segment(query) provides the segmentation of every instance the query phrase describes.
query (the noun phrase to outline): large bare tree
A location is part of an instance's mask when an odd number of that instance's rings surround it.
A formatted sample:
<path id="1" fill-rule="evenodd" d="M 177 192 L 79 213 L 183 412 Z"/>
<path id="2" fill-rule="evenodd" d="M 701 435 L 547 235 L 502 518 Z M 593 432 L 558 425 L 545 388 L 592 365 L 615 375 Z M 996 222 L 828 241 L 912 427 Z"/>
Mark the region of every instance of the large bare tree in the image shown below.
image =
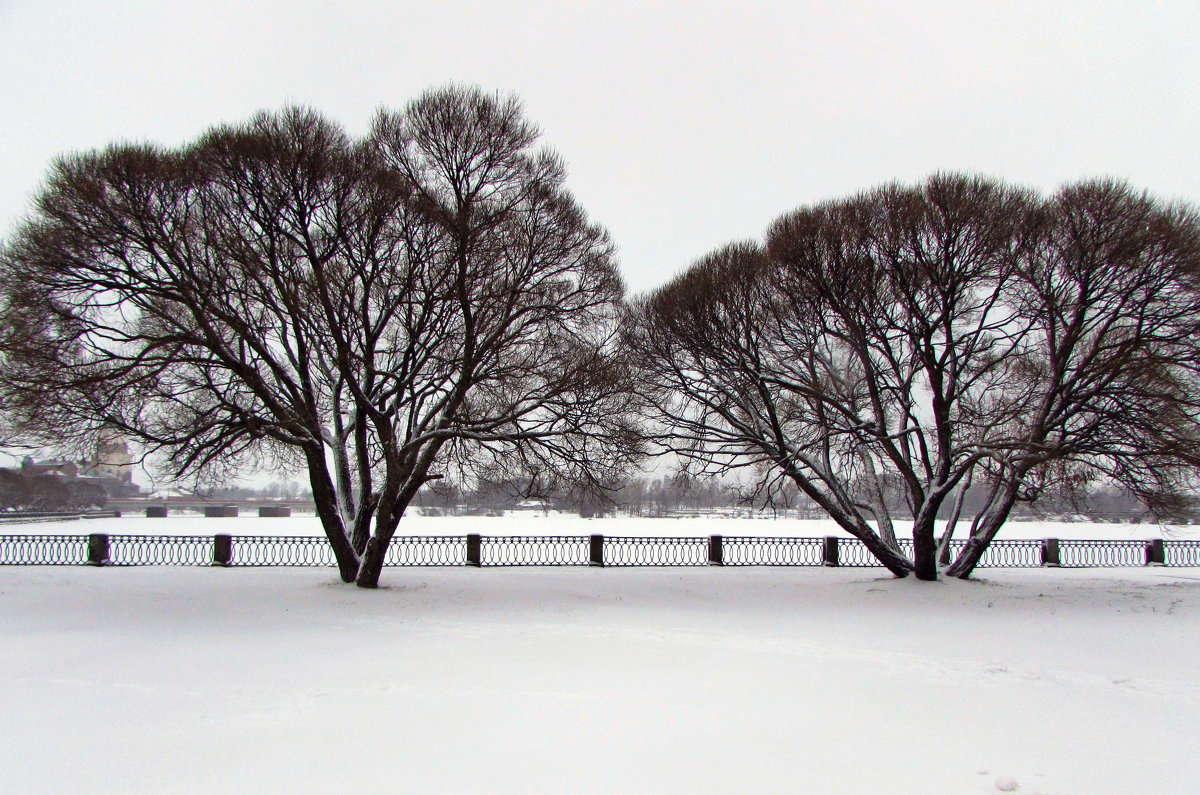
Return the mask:
<path id="1" fill-rule="evenodd" d="M 265 454 L 294 458 L 306 465 L 319 514 L 344 580 L 375 586 L 389 543 L 410 501 L 427 484 L 450 473 L 465 477 L 492 469 L 604 488 L 636 450 L 624 364 L 614 342 L 623 291 L 606 234 L 589 221 L 565 189 L 563 162 L 551 152 L 534 149 L 537 133 L 517 101 L 455 86 L 426 93 L 401 112 L 380 111 L 371 135 L 357 142 L 311 111 L 294 109 L 215 129 L 181 151 L 125 146 L 65 159 L 56 165 L 35 216 L 4 250 L 5 391 L 29 429 L 116 426 L 161 453 L 177 475 Z"/>
<path id="2" fill-rule="evenodd" d="M 1200 215 L 1190 206 L 1163 203 L 1109 180 L 1066 187 L 1040 206 L 1036 247 L 1022 260 L 1014 293 L 1006 299 L 1020 325 L 1029 330 L 1021 341 L 1018 372 L 1021 377 L 1009 414 L 1003 417 L 1003 441 L 982 461 L 988 498 L 970 526 L 966 546 L 946 572 L 968 577 L 1018 499 L 1034 499 L 1047 487 L 1070 491 L 1098 483 L 1114 484 L 1137 496 L 1157 515 L 1171 516 L 1195 493 L 1200 462 Z"/>
<path id="3" fill-rule="evenodd" d="M 749 243 L 721 248 L 635 306 L 628 339 L 644 372 L 643 389 L 662 425 L 661 445 L 712 473 L 752 467 L 762 494 L 780 494 L 789 483 L 816 502 L 895 574 L 934 579 L 938 570 L 937 519 L 946 517 L 941 550 L 950 574 L 968 576 L 1018 499 L 1033 499 L 1040 489 L 1101 477 L 1137 489 L 1147 498 L 1179 493 L 1196 469 L 1196 328 L 1197 221 L 1189 209 L 1163 206 L 1116 184 L 1096 183 L 1068 188 L 1049 201 L 990 181 L 950 175 L 914 188 L 895 186 L 788 214 L 772 224 L 765 247 Z M 963 514 L 968 488 L 977 496 L 962 554 L 949 561 L 949 541 Z M 897 511 L 912 518 L 913 557 L 902 555 L 893 524 Z"/>

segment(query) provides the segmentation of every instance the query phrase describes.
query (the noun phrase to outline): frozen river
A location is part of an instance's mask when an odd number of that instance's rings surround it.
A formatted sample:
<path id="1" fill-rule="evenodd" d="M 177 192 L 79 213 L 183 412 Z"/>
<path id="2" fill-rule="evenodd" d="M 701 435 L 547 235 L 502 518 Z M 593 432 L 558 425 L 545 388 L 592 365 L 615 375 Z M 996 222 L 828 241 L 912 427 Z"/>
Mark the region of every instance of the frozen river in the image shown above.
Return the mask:
<path id="1" fill-rule="evenodd" d="M 407 516 L 401 523 L 396 535 L 429 536 L 463 536 L 473 533 L 489 536 L 532 536 L 593 535 L 643 537 L 703 537 L 713 535 L 729 537 L 800 537 L 847 536 L 830 520 L 710 516 L 669 518 L 612 517 L 586 520 L 573 514 L 557 513 L 512 512 L 503 516 Z M 238 536 L 322 536 L 320 522 L 312 514 L 280 518 L 263 518 L 248 515 L 232 518 L 208 518 L 194 514 L 182 514 L 161 518 L 147 518 L 135 513 L 121 517 L 49 522 L 13 523 L 0 525 L 0 534 L 75 535 L 93 533 L 174 536 L 228 534 Z M 1181 525 L 1032 521 L 1011 521 L 1004 527 L 1000 539 L 1056 538 L 1063 539 L 1156 539 L 1179 540 L 1200 538 L 1200 525 Z M 904 536 L 905 523 L 897 523 L 897 534 Z M 966 525 L 960 525 L 959 538 L 966 532 Z"/>

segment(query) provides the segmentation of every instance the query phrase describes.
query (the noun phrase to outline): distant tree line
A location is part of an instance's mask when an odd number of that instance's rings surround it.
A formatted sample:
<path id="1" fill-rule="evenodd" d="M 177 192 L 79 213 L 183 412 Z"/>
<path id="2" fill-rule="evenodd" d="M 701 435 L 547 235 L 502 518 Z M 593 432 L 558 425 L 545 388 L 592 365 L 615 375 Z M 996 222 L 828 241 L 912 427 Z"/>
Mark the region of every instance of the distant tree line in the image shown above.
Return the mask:
<path id="1" fill-rule="evenodd" d="M 301 501 L 312 500 L 313 495 L 310 489 L 298 483 L 284 480 L 270 483 L 264 486 L 252 486 L 242 485 L 230 486 L 226 485 L 200 489 L 197 494 L 207 499 L 246 500 L 272 500 Z"/>
<path id="2" fill-rule="evenodd" d="M 107 501 L 107 493 L 103 486 L 91 480 L 71 478 L 48 474 L 29 475 L 14 469 L 0 468 L 0 510 L 10 510 L 42 512 L 73 511 L 103 508 Z"/>
<path id="3" fill-rule="evenodd" d="M 1168 518 L 1186 510 L 1200 464 L 1200 221 L 1192 206 L 1164 203 L 1112 181 L 1081 182 L 1047 197 L 984 178 L 940 174 L 917 186 L 893 185 L 788 213 L 772 223 L 764 239 L 721 246 L 651 294 L 626 302 L 611 241 L 567 192 L 563 160 L 543 147 L 516 99 L 453 86 L 426 92 L 400 111 L 380 110 L 368 134 L 357 140 L 312 110 L 292 108 L 216 128 L 178 150 L 133 144 L 62 158 L 54 165 L 31 218 L 0 250 L 0 400 L 13 430 L 44 442 L 117 431 L 135 440 L 173 476 L 222 476 L 263 460 L 302 468 L 343 580 L 376 586 L 388 544 L 408 508 L 537 497 L 593 515 L 623 503 L 652 513 L 729 500 L 719 478 L 745 483 L 738 496 L 757 504 L 817 509 L 859 540 L 897 576 L 969 576 L 1003 523 L 1024 505 L 1072 501 L 1100 489 L 1116 489 Z M 679 460 L 684 477 L 646 481 L 628 476 L 648 452 Z M 911 520 L 914 554 L 902 553 L 894 524 Z M 949 542 L 956 533 L 967 543 L 955 557 Z"/>
<path id="4" fill-rule="evenodd" d="M 514 510 L 524 510 L 567 513 L 587 517 L 618 515 L 642 517 L 666 517 L 689 514 L 754 512 L 769 515 L 821 520 L 827 516 L 818 504 L 795 489 L 783 488 L 765 505 L 746 484 L 714 478 L 693 476 L 683 473 L 625 478 L 600 501 L 566 491 L 530 494 L 527 483 L 501 480 L 462 488 L 444 482 L 422 492 L 411 504 L 427 515 L 498 514 Z M 1200 519 L 1200 499 L 1188 494 L 1169 515 L 1156 514 L 1138 496 L 1122 488 L 1094 486 L 1084 490 L 1042 492 L 1037 498 L 1015 504 L 1009 518 L 1036 520 L 1151 522 L 1165 520 L 1192 522 Z M 991 494 L 985 486 L 972 486 L 964 492 L 961 506 L 944 504 L 937 518 L 943 522 L 952 518 L 956 506 L 960 512 L 973 515 L 984 507 Z M 273 489 L 215 489 L 211 495 L 235 499 L 259 499 L 280 497 Z M 896 520 L 911 521 L 913 515 L 899 494 L 891 494 L 887 509 Z M 302 491 L 298 499 L 312 496 Z"/>
<path id="5" fill-rule="evenodd" d="M 703 512 L 724 509 L 746 509 L 746 499 L 735 486 L 711 479 L 694 478 L 681 474 L 624 478 L 602 497 L 560 488 L 546 492 L 531 492 L 526 482 L 502 480 L 478 483 L 469 488 L 457 488 L 450 484 L 441 484 L 422 493 L 412 504 L 428 513 L 498 513 L 519 508 L 570 513 L 586 518 L 614 514 L 638 516 L 667 516 L 685 512 Z"/>

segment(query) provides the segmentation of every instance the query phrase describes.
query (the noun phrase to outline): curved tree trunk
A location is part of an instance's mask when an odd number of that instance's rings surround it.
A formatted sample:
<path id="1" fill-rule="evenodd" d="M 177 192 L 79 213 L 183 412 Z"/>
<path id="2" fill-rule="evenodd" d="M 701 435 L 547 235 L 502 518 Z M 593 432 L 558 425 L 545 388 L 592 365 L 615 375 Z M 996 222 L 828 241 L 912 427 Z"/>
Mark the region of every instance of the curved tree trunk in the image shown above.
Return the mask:
<path id="1" fill-rule="evenodd" d="M 369 588 L 377 588 L 381 574 L 386 553 L 387 543 L 380 541 L 377 537 L 373 536 L 368 539 L 355 582 L 358 587 Z"/>
<path id="2" fill-rule="evenodd" d="M 367 541 L 355 583 L 360 587 L 376 589 L 382 572 L 387 550 L 406 509 L 411 496 L 407 490 L 398 495 L 396 487 L 391 487 L 372 499 L 375 508 L 374 515 L 375 531 Z"/>
<path id="3" fill-rule="evenodd" d="M 346 534 L 336 493 L 330 477 L 323 450 L 319 444 L 314 448 L 305 448 L 305 453 L 316 512 L 333 551 L 342 581 L 347 583 L 355 581 L 359 567 L 359 559 Z"/>
<path id="4" fill-rule="evenodd" d="M 353 523 L 356 512 L 350 466 L 346 446 L 348 442 L 339 406 L 332 412 L 334 428 L 332 443 L 332 456 L 334 463 L 334 470 L 336 477 L 336 487 L 340 510 L 344 524 Z"/>
<path id="5" fill-rule="evenodd" d="M 913 563 L 889 545 L 874 532 L 863 533 L 855 532 L 854 534 L 879 561 L 884 566 L 894 575 L 898 578 L 905 578 L 914 571 Z"/>
<path id="6" fill-rule="evenodd" d="M 966 580 L 970 577 L 990 542 L 980 537 L 972 536 L 966 542 L 958 557 L 946 570 L 946 575 Z"/>
<path id="7" fill-rule="evenodd" d="M 802 492 L 820 506 L 837 525 L 863 543 L 871 554 L 896 577 L 904 578 L 913 572 L 913 563 L 902 555 L 896 547 L 889 544 L 857 515 L 847 512 L 831 497 L 815 487 L 812 483 L 789 467 L 785 462 L 781 462 L 793 481 Z"/>
<path id="8" fill-rule="evenodd" d="M 878 529 L 878 533 L 883 542 L 898 552 L 899 546 L 883 489 L 871 456 L 863 452 L 860 457 L 871 483 L 871 498 Z"/>
<path id="9" fill-rule="evenodd" d="M 938 545 L 938 565 L 947 567 L 950 563 L 950 548 L 954 531 L 961 516 L 966 494 L 971 484 L 972 476 L 970 472 L 957 489 L 951 515 L 947 522 L 946 526 Z"/>
<path id="10" fill-rule="evenodd" d="M 946 575 L 965 579 L 969 578 L 990 544 L 1007 518 L 1016 500 L 1017 486 L 1011 485 L 1006 488 L 1000 503 L 988 512 L 987 516 L 968 540 L 963 550 L 955 561 L 946 571 Z"/>
<path id="11" fill-rule="evenodd" d="M 375 514 L 378 498 L 377 494 L 362 495 L 354 519 L 353 529 L 351 535 L 351 542 L 354 549 L 360 555 L 365 553 L 366 546 L 371 533 L 371 521 Z"/>

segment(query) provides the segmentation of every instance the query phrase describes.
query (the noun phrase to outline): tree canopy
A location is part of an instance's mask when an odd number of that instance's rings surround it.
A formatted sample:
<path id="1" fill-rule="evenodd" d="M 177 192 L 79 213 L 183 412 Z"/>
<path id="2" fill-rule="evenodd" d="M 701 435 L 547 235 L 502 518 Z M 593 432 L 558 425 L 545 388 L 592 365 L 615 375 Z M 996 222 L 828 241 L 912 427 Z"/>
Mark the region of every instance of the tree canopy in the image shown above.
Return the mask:
<path id="1" fill-rule="evenodd" d="M 1050 489 L 1072 489 L 1097 480 L 1123 485 L 1159 509 L 1168 509 L 1193 485 L 1200 459 L 1200 349 L 1200 220 L 1192 208 L 1162 203 L 1118 183 L 1099 181 L 1070 186 L 1047 198 L 981 178 L 941 174 L 916 187 L 894 185 L 786 214 L 771 225 L 764 243 L 735 243 L 711 253 L 664 287 L 637 301 L 626 338 L 643 372 L 643 391 L 663 429 L 658 442 L 707 472 L 752 469 L 760 493 L 771 497 L 789 484 L 813 500 L 896 574 L 936 578 L 939 558 L 951 575 L 968 576 L 1015 505 Z M 892 524 L 898 510 L 913 517 L 913 557 L 902 554 Z M 962 520 L 966 541 L 951 560 L 951 538 Z M 962 518 L 967 490 L 974 489 L 975 516 Z M 934 521 L 948 520 L 939 546 Z"/>
<path id="2" fill-rule="evenodd" d="M 214 128 L 183 148 L 124 145 L 62 158 L 54 165 L 32 216 L 0 250 L 0 393 L 13 429 L 43 441 L 116 431 L 136 439 L 174 475 L 235 469 L 249 460 L 276 459 L 303 466 L 343 579 L 374 587 L 400 520 L 417 495 L 438 479 L 519 482 L 544 491 L 612 489 L 649 444 L 705 474 L 750 471 L 753 495 L 771 501 L 802 493 L 900 576 L 969 576 L 1017 503 L 1100 485 L 1123 487 L 1160 513 L 1170 513 L 1197 484 L 1200 443 L 1200 217 L 1190 205 L 1165 203 L 1114 181 L 1084 181 L 1046 196 L 984 178 L 943 173 L 913 187 L 895 184 L 782 215 L 759 242 L 736 242 L 713 251 L 669 283 L 627 306 L 612 243 L 566 190 L 562 158 L 537 144 L 539 134 L 516 99 L 453 86 L 426 92 L 400 111 L 380 110 L 368 134 L 356 139 L 313 110 L 293 108 Z M 902 552 L 894 525 L 899 516 L 912 517 L 913 554 Z"/>
<path id="3" fill-rule="evenodd" d="M 369 135 L 357 141 L 319 114 L 301 107 L 257 115 L 244 124 L 217 127 L 180 150 L 123 144 L 57 162 L 32 218 L 3 249 L 4 392 L 25 429 L 116 428 L 159 453 L 174 474 L 232 465 L 248 456 L 276 456 L 304 462 L 322 523 L 345 580 L 375 586 L 389 542 L 410 501 L 427 484 L 452 472 L 464 478 L 494 471 L 603 489 L 638 449 L 630 422 L 628 377 L 615 341 L 624 293 L 611 243 L 566 191 L 562 159 L 535 145 L 538 133 L 516 100 L 451 86 L 427 92 L 400 111 L 380 110 Z"/>

